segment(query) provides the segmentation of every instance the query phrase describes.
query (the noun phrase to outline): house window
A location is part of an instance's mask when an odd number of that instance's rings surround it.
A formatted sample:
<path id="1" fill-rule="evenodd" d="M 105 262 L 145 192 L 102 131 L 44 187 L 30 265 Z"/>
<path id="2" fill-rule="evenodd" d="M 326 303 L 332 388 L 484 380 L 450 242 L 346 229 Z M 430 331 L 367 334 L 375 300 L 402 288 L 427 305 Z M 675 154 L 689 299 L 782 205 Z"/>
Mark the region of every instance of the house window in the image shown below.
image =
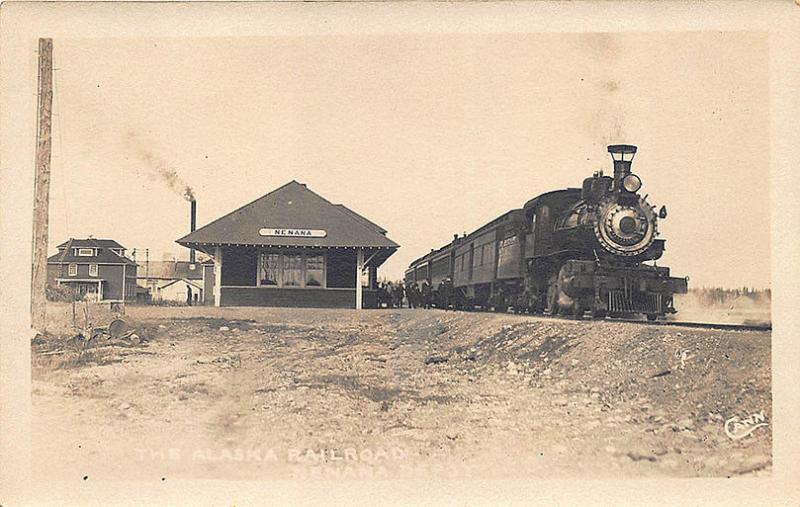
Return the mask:
<path id="1" fill-rule="evenodd" d="M 89 276 L 93 277 L 97 277 L 98 275 L 98 265 L 96 264 L 90 264 L 89 267 Z"/>
<path id="2" fill-rule="evenodd" d="M 260 255 L 259 263 L 258 286 L 275 287 L 325 287 L 325 256 L 318 254 L 265 252 Z"/>
<path id="3" fill-rule="evenodd" d="M 92 248 L 78 248 L 77 251 L 77 255 L 80 256 L 85 256 L 89 257 L 94 256 L 94 249 Z"/>
<path id="4" fill-rule="evenodd" d="M 70 263 L 68 267 L 68 275 L 71 276 L 77 276 L 77 264 L 73 263 Z"/>

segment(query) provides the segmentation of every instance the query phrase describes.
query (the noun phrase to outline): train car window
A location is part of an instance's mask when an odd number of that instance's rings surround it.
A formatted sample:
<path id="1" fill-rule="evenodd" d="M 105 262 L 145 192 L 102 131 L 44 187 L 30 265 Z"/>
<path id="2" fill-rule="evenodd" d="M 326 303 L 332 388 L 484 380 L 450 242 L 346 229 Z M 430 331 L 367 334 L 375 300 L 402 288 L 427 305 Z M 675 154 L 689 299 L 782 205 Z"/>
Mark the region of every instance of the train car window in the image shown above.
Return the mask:
<path id="1" fill-rule="evenodd" d="M 431 277 L 442 276 L 447 276 L 449 273 L 449 257 L 433 262 L 432 266 Z"/>
<path id="2" fill-rule="evenodd" d="M 498 265 L 503 266 L 507 264 L 513 260 L 515 256 L 515 249 L 518 245 L 518 239 L 516 236 L 512 236 L 503 240 L 500 244 L 498 251 Z"/>
<path id="3" fill-rule="evenodd" d="M 476 249 L 473 256 L 472 263 L 473 267 L 479 267 L 482 263 L 482 253 L 483 251 L 482 246 Z"/>

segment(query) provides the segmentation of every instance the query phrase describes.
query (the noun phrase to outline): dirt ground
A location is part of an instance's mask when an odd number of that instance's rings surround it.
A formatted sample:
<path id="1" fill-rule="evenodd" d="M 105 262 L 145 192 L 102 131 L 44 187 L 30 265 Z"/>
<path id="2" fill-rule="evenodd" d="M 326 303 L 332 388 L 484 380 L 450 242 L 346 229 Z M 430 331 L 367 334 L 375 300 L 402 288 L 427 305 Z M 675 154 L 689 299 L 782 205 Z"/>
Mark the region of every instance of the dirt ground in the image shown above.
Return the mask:
<path id="1" fill-rule="evenodd" d="M 36 469 L 54 479 L 85 480 L 96 478 L 163 481 L 173 478 L 267 479 L 276 478 L 457 478 L 674 477 L 762 475 L 771 473 L 771 400 L 770 333 L 645 326 L 631 323 L 557 320 L 513 315 L 415 310 L 364 311 L 246 308 L 179 308 L 129 307 L 125 318 L 133 324 L 142 343 L 115 341 L 94 344 L 83 350 L 65 335 L 38 337 L 33 346 L 34 461 Z M 110 315 L 96 314 L 97 323 L 107 323 Z"/>

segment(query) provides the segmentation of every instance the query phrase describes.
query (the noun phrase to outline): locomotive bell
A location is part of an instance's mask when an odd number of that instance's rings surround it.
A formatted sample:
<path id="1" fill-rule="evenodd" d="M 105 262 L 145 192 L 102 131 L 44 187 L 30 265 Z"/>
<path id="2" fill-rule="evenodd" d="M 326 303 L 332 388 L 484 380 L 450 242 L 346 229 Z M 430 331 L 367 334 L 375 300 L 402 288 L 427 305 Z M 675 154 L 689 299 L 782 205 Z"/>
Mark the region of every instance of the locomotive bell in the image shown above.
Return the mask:
<path id="1" fill-rule="evenodd" d="M 614 165 L 613 189 L 618 192 L 624 188 L 624 181 L 627 176 L 631 174 L 631 164 L 637 150 L 637 146 L 621 144 L 619 145 L 608 145 L 608 151 L 612 157 Z M 639 179 L 639 185 L 641 184 Z"/>

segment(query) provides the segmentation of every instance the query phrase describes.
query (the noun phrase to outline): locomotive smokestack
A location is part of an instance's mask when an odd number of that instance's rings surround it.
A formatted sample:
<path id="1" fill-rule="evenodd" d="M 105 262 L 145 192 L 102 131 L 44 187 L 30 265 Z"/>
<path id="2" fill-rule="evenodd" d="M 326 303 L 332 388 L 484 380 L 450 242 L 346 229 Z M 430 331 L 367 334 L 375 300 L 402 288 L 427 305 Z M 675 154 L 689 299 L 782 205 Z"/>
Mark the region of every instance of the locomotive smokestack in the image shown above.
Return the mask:
<path id="1" fill-rule="evenodd" d="M 193 197 L 190 202 L 190 232 L 194 232 L 196 228 L 196 201 Z M 190 249 L 190 264 L 194 264 L 196 259 L 195 253 L 195 249 Z"/>
<path id="2" fill-rule="evenodd" d="M 608 151 L 612 157 L 614 165 L 614 178 L 613 187 L 615 191 L 622 189 L 622 182 L 625 177 L 631 173 L 631 167 L 632 161 L 637 150 L 637 146 L 620 144 L 622 145 L 608 145 Z"/>

